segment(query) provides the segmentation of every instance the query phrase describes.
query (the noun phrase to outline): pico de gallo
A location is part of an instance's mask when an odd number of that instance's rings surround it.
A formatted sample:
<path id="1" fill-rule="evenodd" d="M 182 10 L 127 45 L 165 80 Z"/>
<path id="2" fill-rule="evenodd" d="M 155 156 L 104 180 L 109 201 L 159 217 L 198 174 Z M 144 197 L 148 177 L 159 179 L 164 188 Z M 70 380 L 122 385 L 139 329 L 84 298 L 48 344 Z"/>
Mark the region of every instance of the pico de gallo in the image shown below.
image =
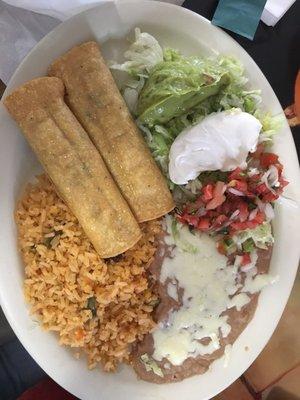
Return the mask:
<path id="1" fill-rule="evenodd" d="M 188 202 L 181 207 L 176 209 L 176 217 L 178 221 L 191 227 L 196 230 L 213 234 L 220 234 L 221 238 L 218 243 L 218 249 L 223 254 L 229 254 L 237 250 L 232 237 L 242 231 L 255 228 L 264 223 L 269 221 L 274 217 L 273 202 L 279 198 L 288 182 L 283 177 L 283 167 L 277 154 L 265 151 L 265 147 L 262 142 L 255 152 L 249 154 L 246 169 L 237 168 L 231 172 L 225 173 L 211 173 L 204 177 L 204 183 L 194 201 Z M 251 237 L 242 244 L 243 257 L 242 264 L 247 264 L 250 257 L 249 253 L 253 250 L 255 245 Z"/>

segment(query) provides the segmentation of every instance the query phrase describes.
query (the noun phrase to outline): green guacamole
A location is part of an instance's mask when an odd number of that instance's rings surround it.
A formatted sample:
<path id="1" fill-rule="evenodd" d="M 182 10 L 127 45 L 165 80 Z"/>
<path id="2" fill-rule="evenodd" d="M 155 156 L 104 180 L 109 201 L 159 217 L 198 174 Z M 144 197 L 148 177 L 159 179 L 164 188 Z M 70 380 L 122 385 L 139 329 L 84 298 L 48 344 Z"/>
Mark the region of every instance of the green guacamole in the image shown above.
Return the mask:
<path id="1" fill-rule="evenodd" d="M 140 94 L 138 103 L 137 112 L 138 118 L 141 123 L 150 127 L 156 124 L 162 124 L 167 122 L 174 118 L 186 113 L 193 108 L 209 97 L 218 94 L 222 87 L 226 86 L 230 81 L 229 74 L 225 73 L 218 76 L 212 76 L 204 72 L 202 68 L 187 58 L 181 58 L 175 60 L 165 61 L 160 63 L 152 70 L 146 83 Z"/>

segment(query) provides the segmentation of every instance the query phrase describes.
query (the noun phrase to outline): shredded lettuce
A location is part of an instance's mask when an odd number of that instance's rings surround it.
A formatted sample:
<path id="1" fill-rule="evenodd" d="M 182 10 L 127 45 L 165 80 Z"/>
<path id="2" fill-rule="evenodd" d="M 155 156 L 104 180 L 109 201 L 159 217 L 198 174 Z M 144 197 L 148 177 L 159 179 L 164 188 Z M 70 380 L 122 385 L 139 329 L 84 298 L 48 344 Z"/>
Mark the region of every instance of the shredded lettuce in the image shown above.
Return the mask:
<path id="1" fill-rule="evenodd" d="M 141 32 L 140 28 L 135 28 L 135 40 L 130 46 L 128 50 L 124 53 L 124 57 L 127 61 L 122 64 L 113 63 L 109 68 L 117 70 L 125 71 L 131 75 L 136 76 L 139 74 L 147 73 L 156 65 L 163 60 L 163 51 L 157 40 L 151 35 L 145 32 Z"/>
<path id="2" fill-rule="evenodd" d="M 154 158 L 160 167 L 163 173 L 169 181 L 169 185 L 171 189 L 175 186 L 169 179 L 168 174 L 169 152 L 173 140 L 170 135 L 168 130 L 162 126 L 156 125 L 151 129 L 146 126 L 142 124 L 137 119 L 137 124 L 140 129 L 144 135 L 146 141 L 151 151 Z"/>
<path id="3" fill-rule="evenodd" d="M 145 367 L 146 371 L 148 372 L 152 371 L 155 374 L 161 377 L 164 377 L 162 370 L 154 360 L 152 357 L 148 357 L 150 356 L 146 353 L 144 354 L 142 354 L 140 358 Z"/>
<path id="4" fill-rule="evenodd" d="M 175 218 L 173 218 L 171 224 L 171 230 L 174 241 L 176 241 L 179 239 L 179 235 L 180 236 L 177 222 Z"/>
<path id="5" fill-rule="evenodd" d="M 184 225 L 179 222 L 173 217 L 169 215 L 165 215 L 165 220 L 167 233 L 171 236 L 172 240 L 173 241 L 169 244 L 174 244 L 184 252 L 186 252 L 192 254 L 196 254 L 198 251 L 197 247 L 192 244 L 187 238 L 191 233 L 189 232 L 189 228 L 185 225 Z"/>
<path id="6" fill-rule="evenodd" d="M 259 110 L 256 110 L 254 114 L 260 121 L 262 124 L 262 132 L 260 136 L 260 142 L 268 142 L 272 145 L 272 140 L 274 135 L 278 133 L 278 132 L 282 127 L 283 123 L 283 119 L 282 115 L 276 115 L 274 116 L 269 113 L 263 113 Z"/>
<path id="7" fill-rule="evenodd" d="M 163 50 L 163 55 L 164 61 L 175 61 L 180 59 L 181 57 L 181 55 L 179 51 L 175 49 L 169 48 L 167 48 Z"/>
<path id="8" fill-rule="evenodd" d="M 248 229 L 240 232 L 232 238 L 237 245 L 240 249 L 246 242 L 249 243 L 248 239 L 252 239 L 256 247 L 263 249 L 267 249 L 268 246 L 274 243 L 274 238 L 272 234 L 272 228 L 270 222 L 265 222 L 253 229 Z"/>

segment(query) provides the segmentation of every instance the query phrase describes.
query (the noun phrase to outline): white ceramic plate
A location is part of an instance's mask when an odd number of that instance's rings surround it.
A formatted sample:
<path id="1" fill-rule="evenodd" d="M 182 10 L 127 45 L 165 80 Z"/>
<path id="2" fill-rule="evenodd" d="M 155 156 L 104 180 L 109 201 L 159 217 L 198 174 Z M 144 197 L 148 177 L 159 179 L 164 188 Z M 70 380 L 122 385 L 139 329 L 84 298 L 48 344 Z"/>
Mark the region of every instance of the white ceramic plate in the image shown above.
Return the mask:
<path id="1" fill-rule="evenodd" d="M 266 344 L 275 328 L 283 311 L 292 287 L 299 259 L 300 227 L 299 211 L 292 203 L 286 202 L 277 206 L 274 229 L 276 241 L 271 266 L 271 272 L 280 276 L 279 283 L 265 289 L 261 295 L 255 317 L 234 345 L 227 369 L 222 360 L 217 361 L 206 374 L 188 379 L 180 383 L 164 385 L 156 385 L 137 380 L 132 370 L 124 365 L 117 374 L 104 374 L 97 369 L 88 372 L 84 360 L 76 361 L 69 350 L 59 346 L 55 334 L 43 332 L 30 316 L 24 301 L 22 289 L 24 275 L 16 244 L 16 231 L 13 215 L 16 200 L 25 183 L 39 169 L 37 161 L 14 123 L 1 104 L 0 113 L 0 200 L 0 298 L 3 309 L 11 325 L 21 342 L 36 361 L 56 382 L 81 399 L 129 400 L 162 400 L 169 399 L 202 400 L 211 398 L 230 384 L 247 369 Z M 12 78 L 4 95 L 27 80 L 45 74 L 48 66 L 52 61 L 71 47 L 88 39 L 94 39 L 104 44 L 102 48 L 107 59 L 120 59 L 128 34 L 137 26 L 155 35 L 162 44 L 177 48 L 186 54 L 207 54 L 217 52 L 235 55 L 245 64 L 252 88 L 261 88 L 264 106 L 274 113 L 283 113 L 280 105 L 269 84 L 256 64 L 236 42 L 201 16 L 182 8 L 163 3 L 147 1 L 139 2 L 125 0 L 119 3 L 108 2 L 72 18 L 59 26 L 39 43 L 22 63 Z M 300 182 L 298 164 L 294 143 L 288 125 L 284 123 L 283 129 L 276 139 L 275 148 L 285 166 L 285 175 L 290 182 L 285 195 L 295 200 L 300 199 Z"/>

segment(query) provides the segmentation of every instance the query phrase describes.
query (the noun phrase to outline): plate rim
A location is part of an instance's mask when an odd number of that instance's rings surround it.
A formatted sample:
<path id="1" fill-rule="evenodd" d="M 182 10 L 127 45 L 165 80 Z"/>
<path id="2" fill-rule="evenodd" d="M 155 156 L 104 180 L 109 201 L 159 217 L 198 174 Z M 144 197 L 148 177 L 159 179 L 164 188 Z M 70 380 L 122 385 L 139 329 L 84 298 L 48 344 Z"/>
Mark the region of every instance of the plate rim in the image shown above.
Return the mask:
<path id="1" fill-rule="evenodd" d="M 176 8 L 182 10 L 179 11 L 202 20 L 202 22 L 208 25 L 212 28 L 218 30 L 220 35 L 223 35 L 238 47 L 239 51 L 245 55 L 255 68 L 259 70 L 264 79 L 266 84 L 272 92 L 275 100 L 281 111 L 284 112 L 276 94 L 262 71 L 247 51 L 227 33 L 212 24 L 209 20 L 193 11 L 180 6 L 159 1 L 147 0 L 124 0 L 120 1 L 106 0 L 105 1 L 79 13 L 64 21 L 57 26 L 46 35 L 32 48 L 19 65 L 10 79 L 4 92 L 1 100 L 1 104 L 3 103 L 3 99 L 18 85 L 13 85 L 15 78 L 19 73 L 23 66 L 35 51 L 43 45 L 52 35 L 56 35 L 59 30 L 64 29 L 63 26 L 66 23 L 71 22 L 77 18 L 82 18 L 82 15 L 88 14 L 96 9 L 100 9 L 107 3 L 119 4 L 122 8 L 129 4 L 139 3 L 140 7 L 144 3 L 152 6 L 156 5 L 168 8 Z M 10 312 L 2 298 L 2 291 L 0 291 L 0 303 L 4 313 L 11 326 L 14 325 L 12 316 Z M 287 296 L 285 303 L 282 303 L 282 312 L 278 317 L 274 324 L 274 328 L 261 349 L 256 355 L 253 360 L 257 357 L 264 348 L 270 339 L 272 334 L 276 328 L 281 317 L 289 297 Z M 32 355 L 32 351 L 27 345 L 23 343 L 21 331 L 17 333 L 13 328 L 16 335 L 26 350 L 37 363 L 38 365 L 42 365 L 37 361 L 38 356 Z M 284 125 L 284 129 L 287 130 L 293 142 L 293 151 L 297 156 L 295 143 L 289 126 L 285 120 Z M 291 293 L 292 287 L 296 277 L 297 267 L 294 272 L 292 283 L 289 290 L 289 294 Z M 45 371 L 49 376 L 57 382 L 60 382 L 54 374 Z M 74 392 L 68 387 L 68 391 L 76 396 L 76 393 Z M 237 378 L 235 378 L 230 381 L 226 387 L 227 387 Z M 298 170 L 298 182 L 300 182 L 300 173 Z M 216 395 L 219 391 L 213 394 Z"/>

